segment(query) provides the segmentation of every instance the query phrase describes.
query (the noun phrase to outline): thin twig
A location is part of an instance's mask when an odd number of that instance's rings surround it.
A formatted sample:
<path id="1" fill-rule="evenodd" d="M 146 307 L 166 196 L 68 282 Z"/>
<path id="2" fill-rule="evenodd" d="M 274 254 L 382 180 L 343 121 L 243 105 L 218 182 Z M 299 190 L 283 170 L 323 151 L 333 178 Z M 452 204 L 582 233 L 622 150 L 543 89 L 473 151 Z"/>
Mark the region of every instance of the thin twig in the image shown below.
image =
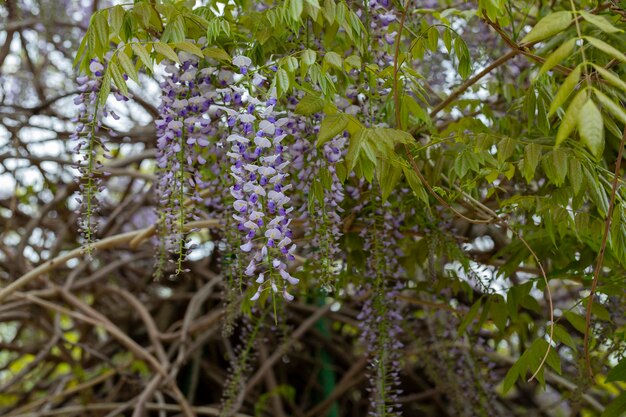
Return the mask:
<path id="1" fill-rule="evenodd" d="M 64 265 L 68 261 L 84 255 L 86 249 L 89 245 L 94 249 L 108 249 L 121 246 L 131 241 L 138 236 L 145 235 L 148 230 L 154 230 L 150 227 L 134 231 L 115 235 L 87 245 L 83 245 L 67 253 L 45 262 L 29 272 L 23 275 L 16 280 L 12 282 L 4 288 L 0 290 L 0 303 L 4 301 L 9 296 L 40 276 Z M 216 227 L 220 226 L 219 220 L 209 219 L 210 220 L 193 221 L 186 224 L 184 229 L 191 230 L 201 228 Z"/>
<path id="2" fill-rule="evenodd" d="M 584 351 L 587 370 L 590 377 L 593 377 L 589 350 L 590 336 L 591 318 L 594 295 L 595 295 L 603 262 L 612 220 L 616 197 L 619 184 L 621 162 L 626 141 L 626 126 L 620 143 L 615 169 L 607 216 L 605 220 L 605 226 L 600 249 L 598 255 L 592 284 L 586 307 L 586 322 L 584 338 Z"/>

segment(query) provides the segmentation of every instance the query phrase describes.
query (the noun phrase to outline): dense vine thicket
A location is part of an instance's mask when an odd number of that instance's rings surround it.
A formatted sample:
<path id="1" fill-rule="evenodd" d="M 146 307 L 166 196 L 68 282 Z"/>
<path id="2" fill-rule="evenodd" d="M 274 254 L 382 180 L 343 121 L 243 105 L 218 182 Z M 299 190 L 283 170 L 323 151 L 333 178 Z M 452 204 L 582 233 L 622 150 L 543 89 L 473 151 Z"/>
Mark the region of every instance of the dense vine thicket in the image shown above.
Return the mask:
<path id="1" fill-rule="evenodd" d="M 626 213 L 621 160 L 626 136 L 626 6 L 625 2 L 480 0 L 476 2 L 401 0 L 174 1 L 8 0 L 0 6 L 0 274 L 0 405 L 4 416 L 214 415 L 219 416 L 626 416 Z"/>

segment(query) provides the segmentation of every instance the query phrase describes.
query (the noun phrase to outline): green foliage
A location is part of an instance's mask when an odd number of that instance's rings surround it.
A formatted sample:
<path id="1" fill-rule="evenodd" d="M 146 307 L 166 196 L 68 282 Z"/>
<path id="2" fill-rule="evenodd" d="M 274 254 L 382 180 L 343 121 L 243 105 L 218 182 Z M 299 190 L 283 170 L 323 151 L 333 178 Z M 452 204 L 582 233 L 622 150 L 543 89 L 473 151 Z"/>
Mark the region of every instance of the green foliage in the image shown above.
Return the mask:
<path id="1" fill-rule="evenodd" d="M 549 350 L 546 362 L 553 370 L 560 374 L 561 370 L 560 358 L 553 349 L 549 347 L 548 343 L 542 339 L 537 339 L 531 345 L 520 357 L 509 370 L 504 378 L 502 390 L 505 394 L 512 388 L 518 379 L 524 379 L 529 372 L 533 373 L 541 366 L 545 352 Z M 544 369 L 542 368 L 537 375 L 538 380 L 545 385 Z"/>
<path id="2" fill-rule="evenodd" d="M 572 21 L 572 13 L 569 11 L 558 11 L 547 15 L 540 20 L 533 28 L 521 41 L 524 43 L 532 43 L 544 40 L 561 32 L 569 27 Z"/>
<path id="3" fill-rule="evenodd" d="M 601 156 L 604 146 L 604 128 L 602 116 L 595 103 L 589 98 L 581 108 L 578 118 L 578 129 L 583 143 L 589 148 L 593 155 L 597 158 Z"/>
<path id="4" fill-rule="evenodd" d="M 622 393 L 610 404 L 606 408 L 600 417 L 620 417 L 624 415 L 624 411 L 626 408 L 626 393 Z"/>
<path id="5" fill-rule="evenodd" d="M 584 334 L 591 329 L 593 337 L 606 337 L 598 346 L 607 356 L 623 348 L 623 340 L 601 333 L 614 324 L 605 300 L 592 306 L 596 328 L 571 306 L 585 299 L 570 296 L 559 308 L 558 320 L 547 325 L 548 305 L 535 291 L 545 291 L 547 285 L 569 295 L 589 288 L 597 252 L 606 251 L 605 270 L 600 274 L 601 290 L 622 296 L 626 245 L 623 189 L 611 194 L 616 151 L 626 122 L 625 44 L 623 15 L 614 6 L 590 8 L 589 2 L 556 2 L 551 7 L 501 0 L 480 0 L 475 11 L 447 2 L 440 10 L 398 9 L 386 36 L 371 36 L 371 10 L 359 3 L 329 0 L 287 0 L 256 10 L 249 2 L 221 2 L 197 8 L 189 2 L 138 1 L 95 12 L 77 53 L 75 67 L 87 74 L 92 57 L 107 63 L 98 102 L 103 107 L 111 91 L 130 94 L 124 75 L 138 85 L 144 75 L 151 76 L 164 59 L 179 63 L 181 51 L 201 58 L 202 65 L 233 69 L 232 56 L 248 55 L 256 68 L 273 68 L 267 84 L 254 90 L 260 96 L 275 93 L 281 110 L 306 117 L 318 131 L 302 139 L 313 142 L 318 153 L 336 137 L 347 136 L 347 149 L 335 172 L 341 183 L 354 189 L 369 183 L 371 187 L 346 207 L 341 245 L 345 252 L 338 282 L 362 284 L 369 253 L 363 249 L 363 214 L 378 210 L 369 199 L 375 194 L 381 204 L 405 214 L 399 252 L 411 292 L 443 299 L 445 306 L 461 304 L 456 330 L 470 340 L 479 332 L 489 333 L 494 345 L 512 364 L 502 383 L 504 395 L 533 374 L 545 387 L 547 371 L 558 374 L 574 367 Z M 329 209 L 324 197 L 333 186 L 333 176 L 322 170 L 310 183 L 304 204 L 311 212 Z M 294 393 L 290 385 L 280 385 L 257 400 L 254 412 L 263 414 L 274 395 L 294 402 Z M 493 27 L 494 49 L 473 43 L 470 34 L 478 26 Z M 485 235 L 498 240 L 491 251 L 460 248 Z M 427 278 L 429 267 L 461 263 L 464 275 L 437 271 Z M 623 360 L 608 373 L 606 382 L 625 381 Z M 601 415 L 619 415 L 625 400 L 622 394 Z M 610 206 L 615 206 L 605 249 L 601 243 Z M 494 282 L 483 283 L 475 270 L 483 267 L 492 272 Z M 594 352 L 592 359 L 597 370 L 608 363 Z M 445 73 L 446 82 L 434 81 L 436 68 Z M 446 234 L 445 244 L 435 245 L 437 233 Z M 499 60 L 512 50 L 516 58 Z M 562 356 L 560 348 L 576 353 Z M 244 302 L 246 313 L 253 303 Z M 253 347 L 245 345 L 246 356 Z"/>
<path id="6" fill-rule="evenodd" d="M 605 382 L 626 381 L 626 360 L 621 360 L 615 367 L 611 369 L 607 375 Z"/>

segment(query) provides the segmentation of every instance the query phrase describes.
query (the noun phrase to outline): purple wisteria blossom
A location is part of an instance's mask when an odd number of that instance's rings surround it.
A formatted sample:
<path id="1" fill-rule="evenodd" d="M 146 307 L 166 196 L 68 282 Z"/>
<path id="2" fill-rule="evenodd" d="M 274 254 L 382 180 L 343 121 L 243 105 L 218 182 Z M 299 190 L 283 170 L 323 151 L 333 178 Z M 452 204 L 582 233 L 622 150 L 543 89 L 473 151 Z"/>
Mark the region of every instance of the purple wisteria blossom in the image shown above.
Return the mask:
<path id="1" fill-rule="evenodd" d="M 369 414 L 376 417 L 401 415 L 401 408 L 398 402 L 398 396 L 401 392 L 399 378 L 401 367 L 400 359 L 403 346 L 401 339 L 402 329 L 400 325 L 403 321 L 402 305 L 397 297 L 404 288 L 404 271 L 397 260 L 404 255 L 399 248 L 398 242 L 403 236 L 400 230 L 403 224 L 403 215 L 399 211 L 395 212 L 389 202 L 382 204 L 378 196 L 374 198 L 376 207 L 370 209 L 370 225 L 360 233 L 364 240 L 363 250 L 372 254 L 367 261 L 366 275 L 374 278 L 372 282 L 366 284 L 363 291 L 370 293 L 370 297 L 366 300 L 358 317 L 361 324 L 361 341 L 372 360 L 369 365 L 370 393 L 371 404 Z"/>
<path id="2" fill-rule="evenodd" d="M 72 150 L 80 157 L 78 169 L 81 175 L 78 180 L 81 197 L 76 199 L 80 205 L 77 211 L 79 215 L 79 227 L 83 238 L 87 244 L 87 251 L 90 256 L 91 249 L 90 245 L 98 229 L 96 216 L 103 202 L 99 194 L 104 189 L 102 177 L 106 175 L 99 154 L 105 158 L 109 158 L 109 151 L 106 146 L 103 131 L 108 130 L 109 135 L 114 136 L 114 132 L 102 124 L 102 118 L 110 114 L 117 119 L 117 114 L 108 111 L 106 105 L 100 106 L 98 97 L 106 69 L 105 65 L 96 59 L 92 59 L 89 66 L 90 75 L 81 76 L 77 78 L 78 89 L 80 93 L 73 101 L 79 112 L 72 121 L 76 123 L 76 129 L 70 138 L 75 144 Z M 115 97 L 119 100 L 128 100 L 115 90 Z"/>
<path id="3" fill-rule="evenodd" d="M 181 273 L 187 255 L 184 223 L 188 221 L 197 219 L 197 214 L 184 203 L 188 198 L 196 209 L 203 200 L 198 192 L 209 185 L 202 179 L 198 167 L 205 164 L 204 150 L 210 145 L 209 136 L 212 132 L 211 120 L 208 111 L 215 93 L 212 76 L 216 70 L 212 68 L 199 68 L 199 61 L 197 57 L 185 52 L 179 52 L 180 64 L 165 61 L 165 70 L 167 75 L 161 85 L 163 92 L 159 118 L 156 122 L 157 130 L 157 165 L 159 169 L 159 180 L 157 186 L 160 210 L 159 235 L 161 239 L 161 248 L 160 261 L 164 260 L 164 252 L 175 253 L 177 257 L 175 274 Z M 163 272 L 158 268 L 157 275 Z M 164 268 L 163 262 L 159 265 Z"/>
<path id="4" fill-rule="evenodd" d="M 288 118 L 278 118 L 274 110 L 277 100 L 273 96 L 264 101 L 248 96 L 246 106 L 242 106 L 242 96 L 246 91 L 236 86 L 222 89 L 225 106 L 215 106 L 225 112 L 232 133 L 226 138 L 227 154 L 231 161 L 230 174 L 234 180 L 229 192 L 234 199 L 232 206 L 234 212 L 232 216 L 238 229 L 242 234 L 242 239 L 239 249 L 247 263 L 243 274 L 253 280 L 256 290 L 250 299 L 254 301 L 260 298 L 263 290 L 269 289 L 274 293 L 281 293 L 284 300 L 291 301 L 293 297 L 288 290 L 288 285 L 295 285 L 300 281 L 287 271 L 287 262 L 295 259 L 296 245 L 292 243 L 292 232 L 289 226 L 291 221 L 290 214 L 292 210 L 288 193 L 292 186 L 284 182 L 288 176 L 286 170 L 290 163 L 285 157 L 283 140 L 288 136 L 283 130 Z M 241 69 L 250 65 L 250 60 L 243 57 L 237 57 L 236 65 Z M 232 102 L 237 107 L 227 106 Z"/>
<path id="5" fill-rule="evenodd" d="M 341 135 L 330 140 L 319 150 L 311 141 L 318 134 L 321 115 L 317 114 L 312 117 L 293 115 L 284 129 L 296 138 L 290 150 L 293 156 L 292 173 L 297 179 L 296 185 L 299 195 L 308 197 L 299 202 L 298 212 L 304 222 L 305 234 L 309 249 L 306 257 L 312 261 L 312 271 L 318 278 L 320 287 L 331 293 L 334 288 L 334 278 L 341 270 L 341 251 L 339 247 L 339 241 L 342 235 L 342 219 L 344 195 L 343 185 L 337 174 L 337 166 L 343 159 L 347 143 L 347 135 Z M 314 187 L 321 191 L 324 201 L 318 201 L 315 197 Z"/>

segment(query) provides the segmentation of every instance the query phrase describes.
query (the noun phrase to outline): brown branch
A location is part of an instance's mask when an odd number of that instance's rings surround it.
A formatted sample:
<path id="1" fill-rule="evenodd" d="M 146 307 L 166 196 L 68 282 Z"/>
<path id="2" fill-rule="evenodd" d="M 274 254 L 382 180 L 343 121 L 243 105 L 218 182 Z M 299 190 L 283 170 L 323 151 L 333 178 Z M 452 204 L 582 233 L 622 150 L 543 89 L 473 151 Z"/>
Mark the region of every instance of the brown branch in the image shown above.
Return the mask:
<path id="1" fill-rule="evenodd" d="M 456 215 L 464 220 L 474 224 L 487 224 L 492 223 L 497 220 L 497 216 L 493 217 L 489 217 L 485 219 L 473 219 L 468 217 L 461 213 L 457 210 L 450 206 L 440 195 L 435 192 L 429 183 L 423 175 L 411 153 L 409 148 L 407 144 L 404 144 L 405 152 L 414 171 L 424 186 L 433 197 L 442 205 L 450 210 Z"/>
<path id="2" fill-rule="evenodd" d="M 335 388 L 325 400 L 317 405 L 306 413 L 305 417 L 313 417 L 320 416 L 338 399 L 347 391 L 356 384 L 359 383 L 362 378 L 358 374 L 364 369 L 368 362 L 367 357 L 363 356 L 358 360 L 352 366 L 343 376 Z"/>
<path id="3" fill-rule="evenodd" d="M 442 110 L 455 100 L 477 82 L 496 68 L 502 65 L 519 54 L 520 54 L 520 50 L 512 50 L 495 61 L 483 70 L 463 83 L 453 92 L 449 96 L 434 107 L 428 115 L 433 118 Z"/>
<path id="4" fill-rule="evenodd" d="M 259 383 L 267 371 L 281 358 L 291 345 L 292 345 L 301 337 L 322 317 L 329 312 L 332 304 L 328 304 L 319 309 L 299 326 L 291 335 L 291 337 L 266 360 L 263 363 L 259 370 L 252 376 L 245 387 L 245 391 L 249 392 L 255 385 Z"/>
<path id="5" fill-rule="evenodd" d="M 29 272 L 23 275 L 0 290 L 0 304 L 8 297 L 43 274 L 51 271 L 64 265 L 68 261 L 83 256 L 88 245 L 84 245 L 65 254 L 45 262 Z M 139 235 L 146 235 L 146 231 L 153 230 L 151 227 L 112 236 L 93 243 L 91 245 L 92 249 L 108 249 L 121 246 L 129 242 Z M 194 221 L 190 222 L 185 225 L 185 230 L 191 230 L 199 228 L 216 227 L 220 227 L 220 222 L 216 220 L 203 220 L 201 221 Z M 146 238 L 151 236 L 150 233 Z"/>
<path id="6" fill-rule="evenodd" d="M 584 351 L 587 370 L 590 377 L 593 377 L 589 350 L 591 319 L 593 300 L 595 295 L 603 262 L 608 239 L 617 192 L 619 183 L 621 162 L 623 155 L 623 150 L 626 143 L 626 126 L 621 140 L 616 163 L 615 168 L 609 205 L 607 216 L 605 220 L 605 226 L 600 249 L 598 255 L 592 284 L 586 307 L 586 322 L 584 338 Z"/>
<path id="7" fill-rule="evenodd" d="M 59 400 L 74 394 L 84 392 L 94 386 L 104 382 L 117 374 L 116 370 L 110 370 L 92 379 L 71 387 L 65 391 L 40 398 L 21 407 L 7 414 L 5 417 L 15 417 L 20 415 L 24 415 L 30 410 L 37 408 L 50 401 Z M 25 415 L 32 416 L 32 412 Z"/>

